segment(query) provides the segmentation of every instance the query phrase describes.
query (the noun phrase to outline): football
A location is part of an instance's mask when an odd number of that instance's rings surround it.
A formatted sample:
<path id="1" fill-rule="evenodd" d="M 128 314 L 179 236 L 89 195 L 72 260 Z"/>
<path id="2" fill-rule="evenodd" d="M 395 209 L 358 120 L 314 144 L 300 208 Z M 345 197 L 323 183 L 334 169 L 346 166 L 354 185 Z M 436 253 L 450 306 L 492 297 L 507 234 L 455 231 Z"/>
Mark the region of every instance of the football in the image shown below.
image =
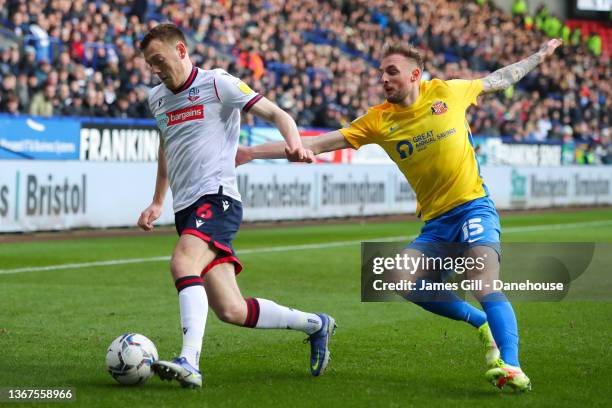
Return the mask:
<path id="1" fill-rule="evenodd" d="M 106 354 L 106 363 L 108 371 L 115 380 L 121 384 L 126 385 L 137 385 L 144 384 L 153 374 L 151 364 L 158 359 L 158 353 L 153 342 L 143 335 L 132 333 L 127 333 L 116 338 L 110 345 Z"/>

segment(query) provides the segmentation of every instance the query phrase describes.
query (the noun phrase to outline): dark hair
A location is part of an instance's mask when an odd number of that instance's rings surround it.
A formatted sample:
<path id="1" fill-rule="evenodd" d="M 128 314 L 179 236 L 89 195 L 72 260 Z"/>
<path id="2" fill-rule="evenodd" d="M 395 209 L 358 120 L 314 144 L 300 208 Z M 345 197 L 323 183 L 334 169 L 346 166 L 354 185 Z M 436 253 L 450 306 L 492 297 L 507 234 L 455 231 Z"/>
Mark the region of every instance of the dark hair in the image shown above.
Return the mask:
<path id="1" fill-rule="evenodd" d="M 140 50 L 143 51 L 147 48 L 151 41 L 156 40 L 167 42 L 182 42 L 186 44 L 186 40 L 184 35 L 182 31 L 175 25 L 171 23 L 163 23 L 156 26 L 149 31 L 145 36 L 140 45 Z"/>
<path id="2" fill-rule="evenodd" d="M 408 43 L 398 42 L 394 42 L 392 43 L 388 43 L 384 45 L 382 53 L 382 58 L 385 58 L 391 55 L 398 54 L 410 59 L 414 60 L 419 68 L 423 71 L 424 67 L 424 63 L 422 57 L 419 52 L 415 47 Z"/>

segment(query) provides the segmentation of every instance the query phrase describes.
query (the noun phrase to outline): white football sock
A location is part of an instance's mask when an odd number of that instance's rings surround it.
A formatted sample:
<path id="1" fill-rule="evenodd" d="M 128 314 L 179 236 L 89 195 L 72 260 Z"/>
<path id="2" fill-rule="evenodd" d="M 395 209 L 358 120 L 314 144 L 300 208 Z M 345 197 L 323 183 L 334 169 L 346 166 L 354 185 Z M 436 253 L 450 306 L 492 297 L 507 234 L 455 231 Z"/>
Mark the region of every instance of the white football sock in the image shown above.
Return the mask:
<path id="1" fill-rule="evenodd" d="M 190 364 L 197 369 L 199 369 L 199 362 L 208 310 L 208 302 L 206 293 L 203 286 L 192 286 L 182 289 L 179 293 L 180 315 L 183 334 L 183 346 L 180 356 L 185 357 Z"/>
<path id="2" fill-rule="evenodd" d="M 317 314 L 307 313 L 294 309 L 279 305 L 272 301 L 264 299 L 256 298 L 259 305 L 259 318 L 255 327 L 269 329 L 269 328 L 278 329 L 277 328 L 298 330 L 307 334 L 311 334 L 317 331 L 321 328 L 322 324 L 321 318 Z"/>

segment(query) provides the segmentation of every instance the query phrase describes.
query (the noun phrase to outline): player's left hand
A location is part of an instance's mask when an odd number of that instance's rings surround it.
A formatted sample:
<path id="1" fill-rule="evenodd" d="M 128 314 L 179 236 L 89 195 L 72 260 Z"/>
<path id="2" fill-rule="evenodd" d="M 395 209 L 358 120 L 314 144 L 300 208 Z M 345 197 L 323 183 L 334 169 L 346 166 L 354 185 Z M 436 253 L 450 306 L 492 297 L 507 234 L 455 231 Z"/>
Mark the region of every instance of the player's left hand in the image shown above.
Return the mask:
<path id="1" fill-rule="evenodd" d="M 561 45 L 562 45 L 562 40 L 560 39 L 551 39 L 542 45 L 539 51 L 540 54 L 545 58 L 546 58 L 552 55 L 556 49 L 557 48 Z"/>
<path id="2" fill-rule="evenodd" d="M 312 150 L 301 147 L 296 148 L 292 150 L 289 146 L 285 146 L 285 152 L 287 159 L 291 162 L 301 162 L 312 163 L 314 160 L 314 154 Z"/>

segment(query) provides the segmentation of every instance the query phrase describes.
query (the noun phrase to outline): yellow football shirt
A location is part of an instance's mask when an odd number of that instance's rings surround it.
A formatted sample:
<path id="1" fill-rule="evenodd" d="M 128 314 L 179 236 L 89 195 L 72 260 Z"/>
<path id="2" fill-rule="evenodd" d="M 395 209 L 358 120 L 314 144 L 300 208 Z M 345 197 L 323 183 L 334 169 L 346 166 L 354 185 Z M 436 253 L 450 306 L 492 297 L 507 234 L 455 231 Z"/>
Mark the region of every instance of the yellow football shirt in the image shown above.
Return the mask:
<path id="1" fill-rule="evenodd" d="M 476 99 L 482 90 L 481 80 L 444 80 L 421 81 L 419 97 L 413 105 L 403 108 L 398 105 L 387 102 L 370 108 L 366 114 L 352 122 L 349 127 L 340 130 L 348 142 L 356 149 L 363 145 L 375 143 L 381 146 L 400 169 L 416 193 L 418 203 L 417 214 L 424 220 L 432 219 L 464 203 L 486 195 L 472 143 L 470 130 L 466 118 L 466 110 L 472 104 L 476 105 Z"/>

